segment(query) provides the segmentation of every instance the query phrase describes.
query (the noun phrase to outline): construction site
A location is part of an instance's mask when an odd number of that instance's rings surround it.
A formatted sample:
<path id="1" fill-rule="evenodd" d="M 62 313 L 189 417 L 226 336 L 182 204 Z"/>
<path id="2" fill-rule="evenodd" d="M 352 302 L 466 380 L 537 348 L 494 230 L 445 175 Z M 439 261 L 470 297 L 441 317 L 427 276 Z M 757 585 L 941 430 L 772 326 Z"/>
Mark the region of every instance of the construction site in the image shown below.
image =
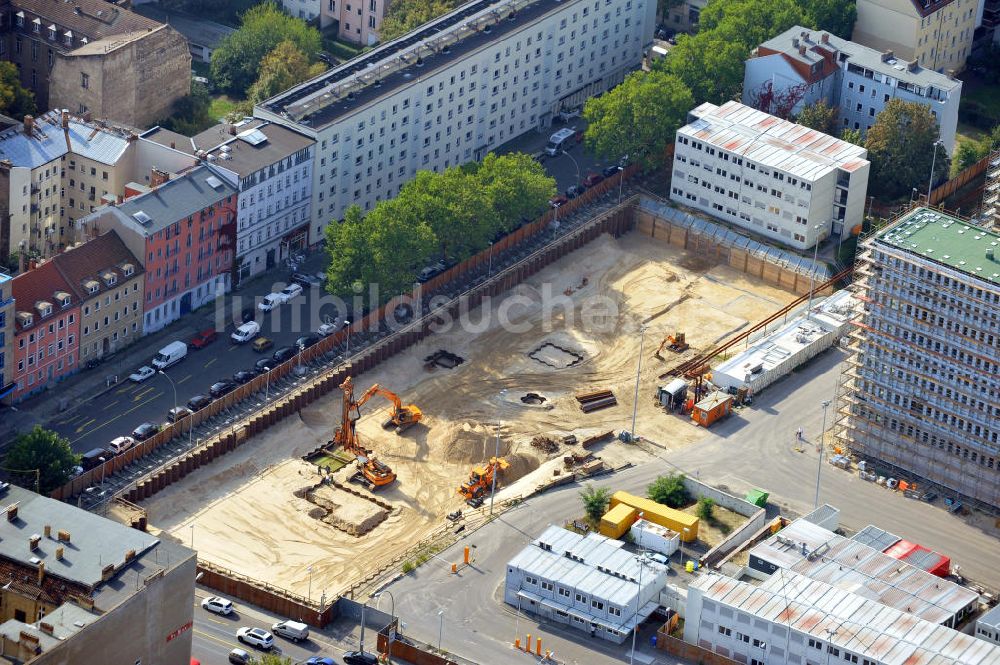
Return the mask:
<path id="1" fill-rule="evenodd" d="M 556 482 L 623 466 L 657 460 L 647 447 L 627 443 L 635 410 L 634 433 L 657 444 L 658 454 L 695 443 L 706 431 L 687 414 L 666 409 L 656 390 L 669 369 L 785 308 L 800 295 L 730 267 L 726 262 L 635 231 L 616 238 L 605 233 L 469 313 L 467 324 L 429 336 L 292 414 L 226 455 L 202 467 L 142 502 L 152 531 L 192 544 L 202 561 L 317 601 L 340 594 L 357 580 L 440 529 L 450 528 L 462 510 L 470 516 L 489 495 L 496 470 L 497 502 L 505 502 Z"/>

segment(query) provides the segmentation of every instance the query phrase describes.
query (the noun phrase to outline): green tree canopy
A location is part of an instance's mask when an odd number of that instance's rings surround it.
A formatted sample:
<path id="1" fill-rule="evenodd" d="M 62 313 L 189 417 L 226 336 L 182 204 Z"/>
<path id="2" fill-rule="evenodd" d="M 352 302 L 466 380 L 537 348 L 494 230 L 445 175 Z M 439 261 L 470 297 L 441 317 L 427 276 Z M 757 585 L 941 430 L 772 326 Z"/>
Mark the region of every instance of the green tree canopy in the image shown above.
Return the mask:
<path id="1" fill-rule="evenodd" d="M 79 460 L 79 456 L 73 452 L 68 440 L 51 431 L 36 425 L 32 431 L 18 436 L 8 450 L 4 465 L 11 472 L 18 471 L 24 473 L 12 473 L 15 482 L 33 490 L 35 478 L 33 471 L 38 470 L 39 492 L 46 495 L 67 482 Z"/>
<path id="2" fill-rule="evenodd" d="M 701 31 L 695 35 L 679 35 L 677 43 L 668 54 L 654 65 L 654 70 L 659 69 L 680 79 L 690 89 L 694 100 L 720 104 L 737 97 L 741 89 L 744 75 L 744 62 L 749 53 L 749 48 L 742 43 L 728 40 L 724 35 L 710 31 Z"/>
<path id="3" fill-rule="evenodd" d="M 34 113 L 36 109 L 33 93 L 21 86 L 18 69 L 14 64 L 8 61 L 0 61 L 0 112 L 20 120 L 25 115 Z"/>
<path id="4" fill-rule="evenodd" d="M 226 37 L 212 55 L 211 72 L 215 86 L 234 95 L 244 96 L 256 79 L 265 56 L 273 51 L 282 42 L 289 41 L 301 52 L 311 59 L 321 48 L 321 37 L 318 31 L 301 20 L 285 13 L 273 2 L 268 1 L 252 7 L 243 15 L 241 27 Z"/>
<path id="5" fill-rule="evenodd" d="M 860 130 L 849 128 L 844 128 L 840 134 L 840 138 L 845 141 L 860 146 L 864 146 L 864 140 L 860 131 Z"/>
<path id="6" fill-rule="evenodd" d="M 811 128 L 829 135 L 835 136 L 837 132 L 837 127 L 838 109 L 827 104 L 825 100 L 822 99 L 812 104 L 805 106 L 796 120 L 797 123 Z"/>
<path id="7" fill-rule="evenodd" d="M 664 476 L 660 476 L 647 487 L 647 495 L 649 499 L 673 508 L 681 508 L 690 502 L 690 496 L 683 482 L 685 478 L 684 474 L 675 473 Z"/>
<path id="8" fill-rule="evenodd" d="M 378 31 L 380 41 L 385 42 L 392 40 L 455 8 L 460 4 L 460 0 L 395 0 L 389 4 L 389 7 Z"/>
<path id="9" fill-rule="evenodd" d="M 685 123 L 686 114 L 694 105 L 694 99 L 690 89 L 676 76 L 658 69 L 647 72 L 633 72 L 619 85 L 604 95 L 588 99 L 584 107 L 584 118 L 589 122 L 585 134 L 586 146 L 603 158 L 617 160 L 624 154 L 648 167 L 661 161 L 666 146 L 673 142 L 677 129 Z"/>
<path id="10" fill-rule="evenodd" d="M 173 105 L 171 115 L 157 122 L 160 126 L 188 136 L 192 136 L 202 131 L 215 123 L 217 119 L 210 116 L 209 111 L 211 104 L 211 98 L 206 87 L 202 84 L 192 80 L 189 95 L 178 99 Z"/>
<path id="11" fill-rule="evenodd" d="M 323 62 L 310 63 L 308 56 L 292 40 L 284 40 L 264 57 L 260 64 L 258 78 L 248 91 L 247 97 L 251 105 L 261 102 L 291 87 L 323 72 L 326 68 Z"/>
<path id="12" fill-rule="evenodd" d="M 696 513 L 701 520 L 710 521 L 714 519 L 714 511 L 716 504 L 715 500 L 709 497 L 703 497 L 698 498 L 697 504 Z"/>
<path id="13" fill-rule="evenodd" d="M 606 513 L 610 498 L 611 492 L 608 488 L 598 488 L 588 483 L 579 493 L 587 518 L 594 524 L 598 524 L 605 513 Z"/>
<path id="14" fill-rule="evenodd" d="M 850 39 L 857 16 L 856 3 L 852 0 L 802 0 L 798 3 L 804 15 L 803 25 L 816 30 L 824 30 L 844 39 Z"/>
<path id="15" fill-rule="evenodd" d="M 499 217 L 500 230 L 509 231 L 515 228 L 524 220 L 532 220 L 545 210 L 545 202 L 556 194 L 555 183 L 538 161 L 523 153 L 512 153 L 499 156 L 491 153 L 480 163 L 471 165 L 477 179 L 479 187 L 486 193 L 490 205 Z"/>
<path id="16" fill-rule="evenodd" d="M 701 12 L 699 20 L 699 33 L 706 32 L 712 33 L 714 38 L 721 38 L 733 43 L 738 43 L 744 46 L 747 54 L 761 43 L 804 21 L 803 10 L 795 0 L 768 0 L 764 3 L 757 0 L 711 0 Z M 706 74 L 715 73 L 710 70 Z"/>
<path id="17" fill-rule="evenodd" d="M 935 144 L 939 139 L 939 131 L 934 117 L 926 105 L 894 98 L 886 104 L 867 133 L 865 144 L 871 164 L 871 173 L 869 189 L 886 199 L 895 199 L 908 196 L 913 188 L 925 193 L 931 173 L 932 160 L 934 165 L 933 181 L 937 183 L 949 173 L 949 158 L 945 150 Z"/>
<path id="18" fill-rule="evenodd" d="M 988 155 L 994 149 L 1000 146 L 1000 125 L 994 127 L 990 133 L 977 140 L 962 140 L 957 143 L 954 155 L 952 157 L 951 172 L 953 176 L 968 168 Z"/>

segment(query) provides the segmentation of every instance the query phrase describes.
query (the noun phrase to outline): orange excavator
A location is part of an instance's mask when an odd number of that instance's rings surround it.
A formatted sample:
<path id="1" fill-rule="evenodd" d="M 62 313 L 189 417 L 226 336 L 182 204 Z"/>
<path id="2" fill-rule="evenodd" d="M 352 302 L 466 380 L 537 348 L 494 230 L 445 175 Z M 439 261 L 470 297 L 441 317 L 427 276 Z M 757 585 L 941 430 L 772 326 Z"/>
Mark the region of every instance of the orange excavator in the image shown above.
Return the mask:
<path id="1" fill-rule="evenodd" d="M 343 392 L 342 420 L 340 427 L 336 430 L 332 444 L 343 446 L 344 450 L 356 456 L 358 471 L 367 483 L 370 490 L 386 486 L 395 481 L 396 475 L 390 467 L 375 458 L 371 451 L 363 447 L 356 432 L 356 423 L 361 417 L 360 408 L 376 394 L 380 394 L 392 402 L 393 408 L 390 418 L 382 426 L 387 429 L 395 426 L 397 434 L 414 425 L 422 419 L 422 412 L 414 405 L 402 405 L 400 398 L 394 393 L 375 384 L 368 389 L 356 401 L 354 397 L 354 386 L 352 378 L 348 376 L 340 386 Z"/>
<path id="2" fill-rule="evenodd" d="M 494 477 L 509 468 L 510 464 L 503 458 L 492 457 L 487 464 L 473 468 L 468 481 L 458 489 L 458 493 L 471 505 L 477 506 L 492 487 Z"/>
<path id="3" fill-rule="evenodd" d="M 661 343 L 654 355 L 658 358 L 662 360 L 664 350 L 668 349 L 676 353 L 682 353 L 688 349 L 689 345 L 686 341 L 686 334 L 678 331 L 671 335 L 666 336 Z"/>

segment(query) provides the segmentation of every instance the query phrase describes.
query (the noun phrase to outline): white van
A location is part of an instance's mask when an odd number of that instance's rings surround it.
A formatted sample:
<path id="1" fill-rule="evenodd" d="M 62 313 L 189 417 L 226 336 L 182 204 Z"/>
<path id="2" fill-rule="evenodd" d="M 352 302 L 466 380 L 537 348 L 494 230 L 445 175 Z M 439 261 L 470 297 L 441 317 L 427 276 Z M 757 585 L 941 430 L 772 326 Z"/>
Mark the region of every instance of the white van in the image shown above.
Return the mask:
<path id="1" fill-rule="evenodd" d="M 268 312 L 287 301 L 284 295 L 280 293 L 270 293 L 264 297 L 258 305 L 258 309 L 265 312 Z"/>
<path id="2" fill-rule="evenodd" d="M 283 620 L 272 625 L 272 632 L 276 635 L 289 639 L 294 642 L 308 639 L 309 635 L 309 629 L 307 625 L 303 623 L 290 620 Z"/>
<path id="3" fill-rule="evenodd" d="M 181 361 L 187 354 L 187 345 L 179 341 L 174 341 L 161 349 L 153 359 L 151 364 L 158 370 L 163 370 Z"/>
<path id="4" fill-rule="evenodd" d="M 555 156 L 567 148 L 568 143 L 576 134 L 576 128 L 563 128 L 551 135 L 548 143 L 545 148 L 545 153 L 551 156 Z"/>
<path id="5" fill-rule="evenodd" d="M 234 343 L 240 344 L 248 342 L 258 336 L 260 329 L 260 325 L 254 321 L 249 321 L 240 326 L 231 334 L 231 338 Z"/>

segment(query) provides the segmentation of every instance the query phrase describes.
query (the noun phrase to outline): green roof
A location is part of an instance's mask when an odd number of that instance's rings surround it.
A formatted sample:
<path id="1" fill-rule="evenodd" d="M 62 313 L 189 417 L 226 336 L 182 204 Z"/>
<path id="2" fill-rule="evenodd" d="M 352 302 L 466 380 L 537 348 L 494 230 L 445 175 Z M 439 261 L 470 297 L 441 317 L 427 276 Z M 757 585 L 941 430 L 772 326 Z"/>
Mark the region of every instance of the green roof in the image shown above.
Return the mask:
<path id="1" fill-rule="evenodd" d="M 885 243 L 994 284 L 1000 284 L 1000 235 L 936 210 L 919 207 L 908 213 L 897 222 L 878 234 L 878 239 Z"/>

